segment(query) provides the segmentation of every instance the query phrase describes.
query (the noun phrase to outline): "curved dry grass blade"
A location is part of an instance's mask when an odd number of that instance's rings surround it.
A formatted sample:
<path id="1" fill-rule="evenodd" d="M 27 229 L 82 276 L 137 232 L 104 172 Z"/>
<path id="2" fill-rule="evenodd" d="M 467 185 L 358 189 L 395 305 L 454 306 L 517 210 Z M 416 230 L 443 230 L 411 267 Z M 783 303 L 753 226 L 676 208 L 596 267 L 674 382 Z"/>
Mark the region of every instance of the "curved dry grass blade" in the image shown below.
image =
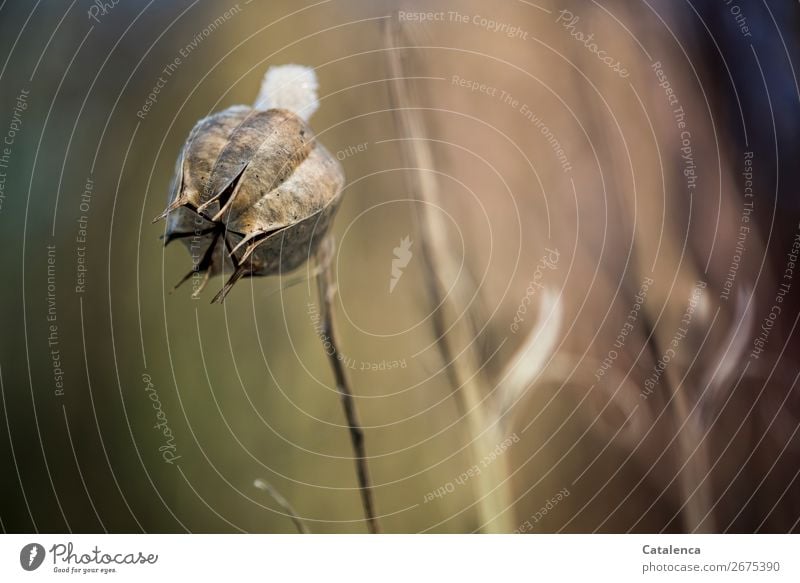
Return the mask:
<path id="1" fill-rule="evenodd" d="M 558 290 L 545 288 L 541 296 L 537 321 L 510 359 L 499 377 L 498 396 L 500 415 L 505 424 L 510 424 L 509 413 L 514 406 L 542 372 L 547 362 L 557 348 L 563 315 L 563 306 Z"/>
<path id="2" fill-rule="evenodd" d="M 299 534 L 309 534 L 309 531 L 292 506 L 270 483 L 263 479 L 259 478 L 254 481 L 253 485 L 258 489 L 267 493 L 288 515 L 294 524 Z"/>
<path id="3" fill-rule="evenodd" d="M 469 306 L 469 294 L 465 294 L 465 280 L 456 278 L 458 270 L 450 251 L 445 228 L 439 223 L 441 219 L 424 208 L 417 211 L 420 247 L 430 305 L 440 307 L 432 313 L 432 321 L 437 347 L 443 360 L 457 406 L 468 427 L 471 453 L 474 460 L 480 460 L 494 449 L 504 438 L 496 410 L 488 405 L 488 393 L 482 373 L 481 358 L 475 346 L 476 333 L 470 317 L 463 318 L 448 328 L 444 314 L 461 314 L 460 306 Z M 424 139 L 424 127 L 419 112 L 412 108 L 412 99 L 396 39 L 404 39 L 402 32 L 394 23 L 387 22 L 385 26 L 385 49 L 391 74 L 390 91 L 392 106 L 399 133 L 403 138 L 403 152 L 407 167 L 420 169 L 408 183 L 410 193 L 421 200 L 431 202 L 436 208 L 439 197 L 438 184 L 433 173 L 423 170 L 434 168 L 432 152 Z M 493 532 L 511 532 L 514 527 L 509 475 L 504 458 L 500 458 L 491 465 L 491 471 L 483 471 L 474 481 L 481 528 Z M 447 294 L 444 281 L 455 281 L 453 293 Z M 468 346 L 460 352 L 456 346 Z"/>

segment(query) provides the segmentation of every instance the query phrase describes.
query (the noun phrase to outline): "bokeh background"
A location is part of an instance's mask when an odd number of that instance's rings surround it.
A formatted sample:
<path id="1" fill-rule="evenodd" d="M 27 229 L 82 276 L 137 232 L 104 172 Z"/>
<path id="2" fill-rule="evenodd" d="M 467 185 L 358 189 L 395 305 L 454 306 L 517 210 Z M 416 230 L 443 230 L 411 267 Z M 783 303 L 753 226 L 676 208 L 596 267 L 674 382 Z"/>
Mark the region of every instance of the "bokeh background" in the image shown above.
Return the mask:
<path id="1" fill-rule="evenodd" d="M 336 222 L 337 326 L 362 421 L 380 521 L 387 532 L 786 532 L 799 530 L 798 276 L 800 108 L 797 74 L 800 9 L 795 1 L 522 1 L 478 2 L 143 0 L 0 3 L 1 260 L 0 333 L 0 527 L 6 532 L 295 532 L 283 509 L 254 482 L 265 480 L 286 498 L 313 532 L 365 532 L 349 440 L 330 370 L 312 320 L 318 301 L 311 271 L 239 282 L 223 306 L 208 303 L 222 282 L 215 279 L 198 299 L 174 285 L 192 266 L 180 245 L 163 246 L 164 225 L 150 222 L 163 209 L 177 153 L 197 119 L 234 104 L 252 102 L 268 66 L 293 62 L 314 67 L 320 81 L 320 108 L 310 122 L 320 141 L 341 160 L 348 180 Z M 431 305 L 419 218 L 422 211 L 435 226 L 436 275 L 448 291 L 446 306 Z M 412 258 L 391 293 L 393 251 L 408 236 Z M 427 176 L 433 204 L 419 192 L 419 175 Z M 403 130 L 402 114 L 416 119 L 414 136 Z M 399 82 L 407 89 L 403 103 L 391 98 Z M 446 339 L 439 337 L 434 321 L 445 321 Z"/>

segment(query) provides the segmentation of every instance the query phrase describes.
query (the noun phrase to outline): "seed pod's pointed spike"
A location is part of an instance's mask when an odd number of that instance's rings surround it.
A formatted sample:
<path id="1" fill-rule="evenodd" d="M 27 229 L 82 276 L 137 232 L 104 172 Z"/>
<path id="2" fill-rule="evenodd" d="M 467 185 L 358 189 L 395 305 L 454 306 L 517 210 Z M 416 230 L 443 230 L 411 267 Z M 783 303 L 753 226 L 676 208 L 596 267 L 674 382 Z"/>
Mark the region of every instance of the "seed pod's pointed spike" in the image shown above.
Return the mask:
<path id="1" fill-rule="evenodd" d="M 246 261 L 250 259 L 253 253 L 260 244 L 266 240 L 266 238 L 260 239 L 255 241 L 246 248 L 244 253 L 241 259 L 242 262 Z"/>
<path id="2" fill-rule="evenodd" d="M 221 198 L 223 193 L 226 190 L 224 189 L 214 195 L 205 202 L 197 207 L 197 213 L 203 215 L 208 208 L 210 206 Z M 214 221 L 213 217 L 211 220 Z"/>
<path id="3" fill-rule="evenodd" d="M 249 260 L 254 252 L 260 245 L 266 241 L 271 237 L 273 233 L 270 233 L 266 236 L 253 241 L 245 250 L 240 260 L 242 263 Z"/>
<path id="4" fill-rule="evenodd" d="M 230 289 L 232 285 L 226 282 L 223 287 L 221 291 L 217 293 L 211 301 L 212 304 L 222 304 Z"/>
<path id="5" fill-rule="evenodd" d="M 164 211 L 153 219 L 152 223 L 156 223 L 165 218 L 170 213 L 185 205 L 188 201 L 185 197 L 181 196 L 173 201 Z"/>
<path id="6" fill-rule="evenodd" d="M 211 220 L 217 222 L 220 216 L 223 212 L 228 202 L 232 199 L 236 192 L 239 181 L 247 168 L 248 164 L 243 164 L 242 167 L 229 182 L 208 200 L 197 208 L 198 214 L 202 214 L 209 206 L 215 202 L 219 202 L 221 207 L 220 211 Z"/>
<path id="7" fill-rule="evenodd" d="M 210 271 L 207 269 L 202 280 L 195 291 L 193 292 L 191 297 L 195 299 L 198 298 L 210 280 Z"/>
<path id="8" fill-rule="evenodd" d="M 255 232 L 245 236 L 242 240 L 231 249 L 229 254 L 233 257 L 238 250 L 247 245 L 251 243 L 253 240 L 266 234 L 267 233 L 261 232 Z M 248 249 L 243 256 L 242 260 L 246 259 L 252 253 L 252 249 Z M 255 248 L 256 244 L 252 247 Z"/>
<path id="9" fill-rule="evenodd" d="M 218 193 L 212 197 L 204 203 L 198 206 L 197 210 L 198 214 L 203 215 L 208 207 L 212 204 L 218 200 L 222 193 Z"/>
<path id="10" fill-rule="evenodd" d="M 180 232 L 174 233 L 170 232 L 160 236 L 160 237 L 164 242 L 164 246 L 166 246 L 170 243 L 175 240 L 198 236 L 204 236 L 214 231 L 214 227 L 196 231 Z"/>
<path id="11" fill-rule="evenodd" d="M 255 250 L 261 245 L 267 241 L 289 229 L 288 225 L 271 231 L 263 231 L 248 235 L 233 248 L 230 251 L 231 256 L 244 245 L 248 245 L 239 261 L 242 263 L 248 260 Z"/>
<path id="12" fill-rule="evenodd" d="M 240 264 L 225 284 L 220 292 L 218 292 L 212 300 L 211 303 L 223 303 L 225 298 L 232 288 L 234 284 L 248 272 L 248 268 L 245 266 Z"/>
<path id="13" fill-rule="evenodd" d="M 217 222 L 222 221 L 224 216 L 228 211 L 240 190 L 239 188 L 240 180 L 247 168 L 246 164 L 235 178 L 229 184 L 223 192 L 221 192 L 217 198 L 220 203 L 220 210 L 212 217 L 212 221 Z"/>
<path id="14" fill-rule="evenodd" d="M 172 291 L 174 291 L 189 279 L 196 273 L 200 272 L 205 273 L 204 281 L 200 288 L 191 295 L 195 297 L 202 289 L 210 276 L 210 269 L 214 255 L 220 236 L 219 234 L 214 236 L 212 241 L 201 260 L 197 264 L 194 269 L 190 271 L 173 287 Z"/>
<path id="15" fill-rule="evenodd" d="M 209 206 L 218 201 L 222 193 L 218 193 L 211 198 L 207 201 L 199 206 L 198 206 L 197 210 L 198 214 L 205 216 L 204 212 L 205 213 Z M 209 219 L 213 221 L 213 218 Z"/>
<path id="16" fill-rule="evenodd" d="M 232 195 L 227 201 L 224 206 L 222 206 L 218 212 L 213 216 L 211 220 L 215 222 L 220 222 L 228 209 L 230 204 L 234 197 Z"/>
<path id="17" fill-rule="evenodd" d="M 191 270 L 181 278 L 173 287 L 170 292 L 171 293 L 172 293 L 177 290 L 180 286 L 190 279 L 194 275 L 195 271 L 196 270 Z"/>

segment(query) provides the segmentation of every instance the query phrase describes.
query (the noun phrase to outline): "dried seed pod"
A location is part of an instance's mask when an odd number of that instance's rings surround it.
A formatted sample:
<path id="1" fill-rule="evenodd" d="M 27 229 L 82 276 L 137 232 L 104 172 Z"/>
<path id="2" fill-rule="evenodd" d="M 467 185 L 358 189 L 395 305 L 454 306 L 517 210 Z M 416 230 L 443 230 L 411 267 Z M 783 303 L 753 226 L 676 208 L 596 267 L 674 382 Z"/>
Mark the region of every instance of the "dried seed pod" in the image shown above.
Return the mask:
<path id="1" fill-rule="evenodd" d="M 188 246 L 195 266 L 179 284 L 200 273 L 205 275 L 200 291 L 210 277 L 228 271 L 232 274 L 213 301 L 222 301 L 235 282 L 244 276 L 264 276 L 287 272 L 300 266 L 311 256 L 326 233 L 339 203 L 344 178 L 340 163 L 315 138 L 305 121 L 316 108 L 316 77 L 311 69 L 294 65 L 270 68 L 266 75 L 255 107 L 237 105 L 200 120 L 192 130 L 178 158 L 167 209 L 156 220 L 167 217 L 165 243 L 180 238 Z"/>

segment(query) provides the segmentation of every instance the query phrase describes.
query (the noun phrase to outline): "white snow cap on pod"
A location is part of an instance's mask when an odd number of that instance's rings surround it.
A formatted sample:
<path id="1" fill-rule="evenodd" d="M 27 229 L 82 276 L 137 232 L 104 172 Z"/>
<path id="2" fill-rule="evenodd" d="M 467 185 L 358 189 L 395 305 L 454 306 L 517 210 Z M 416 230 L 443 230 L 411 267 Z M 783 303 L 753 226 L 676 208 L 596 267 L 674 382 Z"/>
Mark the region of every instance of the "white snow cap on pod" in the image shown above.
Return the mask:
<path id="1" fill-rule="evenodd" d="M 307 122 L 317 109 L 319 104 L 317 95 L 318 83 L 316 75 L 312 68 L 293 64 L 270 67 L 264 77 L 259 94 L 255 103 L 255 108 L 262 110 L 277 108 L 290 110 Z"/>

